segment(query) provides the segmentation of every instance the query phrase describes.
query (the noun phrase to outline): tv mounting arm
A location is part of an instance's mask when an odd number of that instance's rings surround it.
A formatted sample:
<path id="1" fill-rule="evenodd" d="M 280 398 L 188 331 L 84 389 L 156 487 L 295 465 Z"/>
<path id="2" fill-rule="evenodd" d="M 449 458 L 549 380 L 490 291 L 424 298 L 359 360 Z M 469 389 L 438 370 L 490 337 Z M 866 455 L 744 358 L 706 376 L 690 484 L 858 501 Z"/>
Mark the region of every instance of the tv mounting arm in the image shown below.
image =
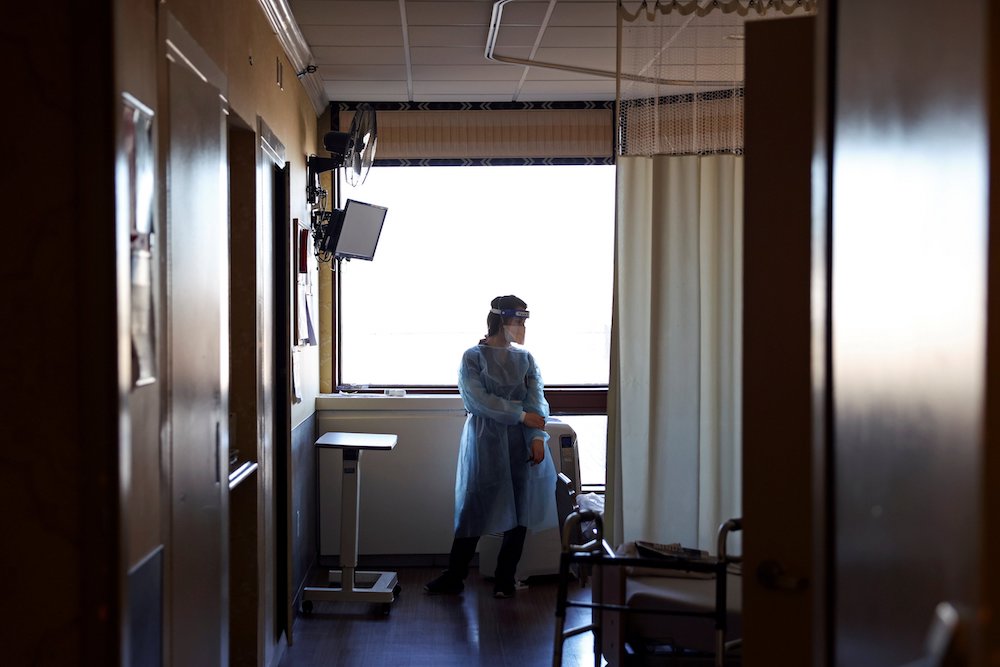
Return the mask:
<path id="1" fill-rule="evenodd" d="M 319 196 L 322 190 L 318 182 L 318 178 L 320 174 L 343 166 L 344 162 L 344 157 L 336 157 L 326 158 L 313 155 L 308 157 L 307 164 L 306 199 L 308 204 L 314 204 Z"/>
<path id="2" fill-rule="evenodd" d="M 351 147 L 351 135 L 347 132 L 332 131 L 326 133 L 323 139 L 324 147 L 331 153 L 332 157 L 327 158 L 314 155 L 307 157 L 307 174 L 306 193 L 307 203 L 314 204 L 322 191 L 318 183 L 318 176 L 322 173 L 344 166 Z"/>

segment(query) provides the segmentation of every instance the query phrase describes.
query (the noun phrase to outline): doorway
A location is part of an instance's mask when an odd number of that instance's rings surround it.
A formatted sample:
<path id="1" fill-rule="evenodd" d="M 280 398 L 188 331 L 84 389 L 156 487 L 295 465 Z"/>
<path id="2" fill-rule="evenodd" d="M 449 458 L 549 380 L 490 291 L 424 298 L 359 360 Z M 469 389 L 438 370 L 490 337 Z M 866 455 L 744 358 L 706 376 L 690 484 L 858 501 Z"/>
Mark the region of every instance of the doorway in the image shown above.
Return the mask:
<path id="1" fill-rule="evenodd" d="M 259 413 L 257 400 L 259 391 L 258 326 L 258 294 L 259 251 L 256 232 L 256 135 L 249 125 L 231 113 L 228 128 L 230 239 L 230 403 L 229 422 L 230 426 L 229 469 L 230 504 L 229 530 L 230 568 L 230 665 L 260 665 L 260 644 L 259 609 L 263 595 L 261 567 L 265 542 L 259 529 L 262 492 L 259 447 Z"/>
<path id="2" fill-rule="evenodd" d="M 259 354 L 258 389 L 260 448 L 265 494 L 263 510 L 266 535 L 271 536 L 264 566 L 267 590 L 264 603 L 265 627 L 271 629 L 270 646 L 279 646 L 283 639 L 290 644 L 292 626 L 290 513 L 291 509 L 290 464 L 291 331 L 289 305 L 291 301 L 290 260 L 290 167 L 285 157 L 285 148 L 263 120 L 258 118 L 257 174 L 260 191 L 260 214 L 257 227 L 258 258 L 259 272 L 257 276 L 259 313 L 257 322 Z"/>

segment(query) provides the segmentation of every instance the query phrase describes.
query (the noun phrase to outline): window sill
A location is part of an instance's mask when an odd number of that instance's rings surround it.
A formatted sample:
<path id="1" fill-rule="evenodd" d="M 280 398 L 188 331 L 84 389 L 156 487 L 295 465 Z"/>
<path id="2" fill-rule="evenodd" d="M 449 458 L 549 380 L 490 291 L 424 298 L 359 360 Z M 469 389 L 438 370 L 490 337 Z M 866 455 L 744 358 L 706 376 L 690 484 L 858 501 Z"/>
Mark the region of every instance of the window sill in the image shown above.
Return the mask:
<path id="1" fill-rule="evenodd" d="M 607 386 L 557 386 L 546 387 L 545 394 L 552 415 L 607 415 Z M 338 387 L 339 395 L 385 395 L 387 390 L 403 389 L 407 396 L 418 395 L 458 395 L 457 386 L 419 386 L 397 385 L 342 385 Z"/>

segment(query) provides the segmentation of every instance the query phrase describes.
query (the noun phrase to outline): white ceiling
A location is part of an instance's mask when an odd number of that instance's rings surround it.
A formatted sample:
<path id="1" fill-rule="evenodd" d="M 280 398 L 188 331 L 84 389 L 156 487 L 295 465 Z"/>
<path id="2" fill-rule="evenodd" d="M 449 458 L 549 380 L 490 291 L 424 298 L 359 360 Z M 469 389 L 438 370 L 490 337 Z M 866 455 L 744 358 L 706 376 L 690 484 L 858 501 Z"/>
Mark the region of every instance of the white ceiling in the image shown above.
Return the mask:
<path id="1" fill-rule="evenodd" d="M 311 52 L 324 93 L 330 101 L 516 101 L 614 100 L 615 79 L 549 68 L 521 66 L 488 60 L 485 54 L 495 0 L 289 0 L 289 6 Z M 501 56 L 615 71 L 616 34 L 616 0 L 512 0 L 504 5 L 494 53 Z"/>
<path id="2" fill-rule="evenodd" d="M 296 64 L 313 64 L 318 68 L 306 81 L 311 96 L 337 102 L 595 101 L 615 99 L 617 0 L 260 0 L 278 26 L 286 16 L 299 35 L 282 43 L 303 49 Z M 713 0 L 691 0 L 706 11 L 671 11 L 648 23 L 643 0 L 625 0 L 625 12 L 638 19 L 623 34 L 623 68 L 661 87 L 650 93 L 636 83 L 623 83 L 623 98 L 727 88 L 743 80 L 743 22 L 763 18 L 763 10 L 715 11 Z M 814 0 L 775 0 L 783 12 L 769 10 L 766 18 L 792 13 L 803 13 Z M 689 85 L 697 78 L 699 88 Z M 626 85 L 638 86 L 626 92 Z"/>

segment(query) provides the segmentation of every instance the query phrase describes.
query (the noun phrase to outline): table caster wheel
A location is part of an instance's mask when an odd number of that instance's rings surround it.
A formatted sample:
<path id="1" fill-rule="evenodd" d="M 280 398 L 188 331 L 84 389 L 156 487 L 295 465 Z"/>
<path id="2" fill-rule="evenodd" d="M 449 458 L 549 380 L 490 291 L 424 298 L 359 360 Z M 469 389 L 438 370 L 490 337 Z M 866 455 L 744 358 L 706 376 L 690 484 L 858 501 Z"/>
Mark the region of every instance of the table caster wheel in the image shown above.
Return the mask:
<path id="1" fill-rule="evenodd" d="M 304 600 L 301 605 L 301 609 L 303 613 L 308 614 L 312 613 L 313 609 L 313 602 L 310 600 Z"/>
<path id="2" fill-rule="evenodd" d="M 382 603 L 380 606 L 380 611 L 383 616 L 389 616 L 391 611 L 392 603 Z"/>

